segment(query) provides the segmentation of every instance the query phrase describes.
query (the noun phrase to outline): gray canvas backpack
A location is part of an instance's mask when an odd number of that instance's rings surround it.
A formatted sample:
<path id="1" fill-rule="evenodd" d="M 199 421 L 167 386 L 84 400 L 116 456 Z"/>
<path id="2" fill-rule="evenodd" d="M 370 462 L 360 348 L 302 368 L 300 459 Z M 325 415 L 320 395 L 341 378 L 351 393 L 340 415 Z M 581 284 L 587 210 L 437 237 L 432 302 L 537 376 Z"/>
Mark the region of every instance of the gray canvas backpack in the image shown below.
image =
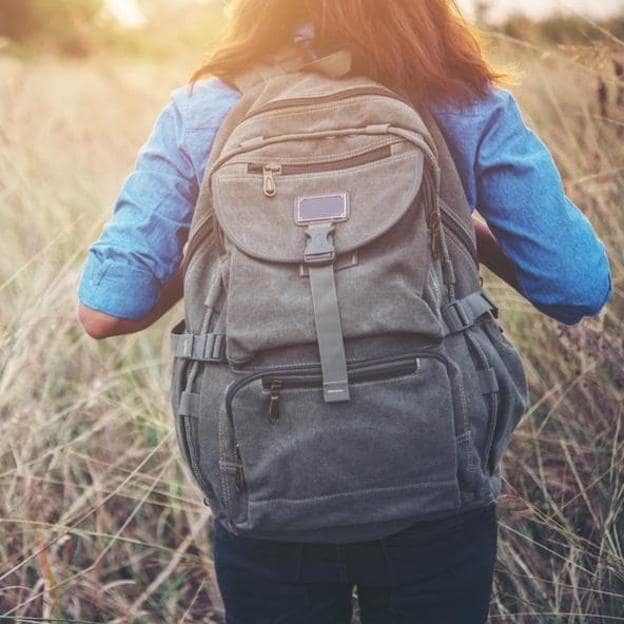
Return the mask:
<path id="1" fill-rule="evenodd" d="M 341 52 L 303 67 L 299 60 L 259 66 L 236 82 L 244 94 L 218 132 L 198 200 L 186 255 L 185 320 L 173 332 L 174 363 L 172 396 L 179 446 L 216 517 L 233 533 L 272 540 L 341 543 L 381 538 L 422 519 L 439 517 L 492 503 L 500 493 L 500 459 L 526 407 L 526 385 L 520 358 L 497 326 L 495 306 L 481 289 L 474 230 L 463 188 L 444 141 L 432 118 L 369 78 L 348 76 L 350 56 Z"/>

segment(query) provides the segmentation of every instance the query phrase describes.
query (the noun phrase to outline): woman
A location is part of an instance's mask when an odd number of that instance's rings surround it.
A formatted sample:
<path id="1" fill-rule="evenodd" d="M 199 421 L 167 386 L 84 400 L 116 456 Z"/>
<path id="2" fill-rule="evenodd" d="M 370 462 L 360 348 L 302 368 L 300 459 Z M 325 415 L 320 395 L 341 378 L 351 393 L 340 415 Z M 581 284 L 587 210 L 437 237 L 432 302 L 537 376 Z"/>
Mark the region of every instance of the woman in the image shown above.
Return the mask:
<path id="1" fill-rule="evenodd" d="M 543 312 L 569 325 L 598 312 L 611 296 L 611 282 L 607 257 L 590 224 L 566 196 L 552 158 L 540 140 L 525 126 L 512 95 L 494 86 L 500 76 L 486 63 L 477 42 L 451 0 L 238 0 L 233 6 L 230 31 L 207 65 L 197 73 L 194 88 L 177 90 L 161 116 L 119 198 L 114 215 L 91 250 L 80 284 L 80 319 L 89 334 L 98 339 L 143 330 L 163 315 L 182 295 L 179 268 L 199 188 L 215 133 L 240 96 L 232 85 L 234 77 L 297 39 L 315 50 L 347 47 L 353 52 L 357 69 L 432 111 L 452 151 L 471 209 L 479 209 L 491 229 L 477 223 L 481 259 Z M 233 623 L 295 623 L 350 622 L 352 587 L 357 586 L 363 622 L 451 622 L 461 624 L 486 621 L 491 591 L 497 531 L 494 505 L 432 522 L 418 522 L 409 529 L 381 540 L 347 545 L 276 543 L 232 536 L 217 522 L 215 528 L 215 563 L 229 621 Z"/>

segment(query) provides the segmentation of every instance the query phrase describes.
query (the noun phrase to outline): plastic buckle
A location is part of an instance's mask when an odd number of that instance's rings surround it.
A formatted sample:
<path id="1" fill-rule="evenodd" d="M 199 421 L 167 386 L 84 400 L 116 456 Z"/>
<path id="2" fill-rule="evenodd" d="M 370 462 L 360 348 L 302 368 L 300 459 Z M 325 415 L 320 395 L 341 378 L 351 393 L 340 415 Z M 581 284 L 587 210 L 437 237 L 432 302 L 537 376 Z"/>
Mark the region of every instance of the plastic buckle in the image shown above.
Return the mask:
<path id="1" fill-rule="evenodd" d="M 491 306 L 491 308 L 490 312 L 494 319 L 498 319 L 499 317 L 499 309 L 498 307 L 492 300 L 485 291 L 481 291 L 481 295 L 486 302 Z"/>
<path id="2" fill-rule="evenodd" d="M 332 264 L 336 258 L 336 250 L 330 237 L 335 228 L 334 223 L 319 224 L 309 225 L 306 231 L 309 240 L 304 253 L 304 259 L 306 264 L 311 265 L 319 265 Z"/>
<path id="3" fill-rule="evenodd" d="M 195 342 L 195 336 L 191 334 L 186 334 L 180 337 L 180 345 L 178 355 L 180 357 L 183 359 L 188 359 L 192 358 L 194 352 Z"/>
<path id="4" fill-rule="evenodd" d="M 466 313 L 463 307 L 463 302 L 459 301 L 455 301 L 448 304 L 445 310 L 446 311 L 445 318 L 451 330 L 456 333 L 467 329 L 473 325 L 473 321 Z M 455 312 L 459 324 L 456 323 L 454 319 L 448 317 L 448 312 Z"/>

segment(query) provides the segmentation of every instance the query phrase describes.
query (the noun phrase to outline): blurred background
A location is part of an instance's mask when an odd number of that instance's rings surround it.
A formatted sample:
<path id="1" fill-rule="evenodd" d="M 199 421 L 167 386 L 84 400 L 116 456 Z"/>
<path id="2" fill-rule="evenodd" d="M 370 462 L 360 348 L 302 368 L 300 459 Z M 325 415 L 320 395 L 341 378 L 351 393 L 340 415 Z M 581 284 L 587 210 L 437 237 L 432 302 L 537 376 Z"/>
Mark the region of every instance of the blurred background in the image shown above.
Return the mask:
<path id="1" fill-rule="evenodd" d="M 0 458 L 0 621 L 116 622 L 122 623 L 223 622 L 211 561 L 209 514 L 179 461 L 168 403 L 170 360 L 167 331 L 180 314 L 179 308 L 146 333 L 97 344 L 84 337 L 75 320 L 75 290 L 86 251 L 110 215 L 117 194 L 170 91 L 186 83 L 222 30 L 224 2 L 203 0 L 0 0 Z M 571 329 L 547 319 L 489 274 L 486 283 L 503 310 L 503 326 L 525 354 L 533 402 L 504 461 L 505 493 L 500 503 L 501 535 L 491 621 L 533 624 L 624 622 L 624 129 L 624 0 L 464 1 L 462 7 L 484 32 L 490 57 L 516 76 L 511 87 L 521 104 L 527 121 L 546 140 L 561 170 L 567 191 L 596 226 L 609 251 L 613 267 L 615 296 L 606 312 Z"/>
<path id="2" fill-rule="evenodd" d="M 181 44 L 188 52 L 208 47 L 213 33 L 221 21 L 224 0 L 0 0 L 0 35 L 3 39 L 1 45 L 30 51 L 53 50 L 75 56 L 82 56 L 113 49 L 118 52 L 141 54 L 170 54 L 177 49 L 171 45 Z M 511 0 L 458 0 L 458 4 L 469 18 L 515 35 L 518 23 L 523 24 L 528 32 L 530 21 L 541 20 L 541 24 L 533 23 L 532 36 L 542 35 L 547 39 L 557 43 L 594 39 L 600 32 L 600 26 L 607 26 L 612 34 L 619 37 L 623 30 L 624 0 L 528 0 L 520 4 Z"/>

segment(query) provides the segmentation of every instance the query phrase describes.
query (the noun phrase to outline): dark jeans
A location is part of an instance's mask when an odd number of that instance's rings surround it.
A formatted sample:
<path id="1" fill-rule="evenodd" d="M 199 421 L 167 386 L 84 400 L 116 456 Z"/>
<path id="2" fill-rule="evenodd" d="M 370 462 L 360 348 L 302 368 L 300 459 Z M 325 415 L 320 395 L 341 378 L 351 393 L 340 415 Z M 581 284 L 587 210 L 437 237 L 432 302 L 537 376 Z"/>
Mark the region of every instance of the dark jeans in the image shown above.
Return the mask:
<path id="1" fill-rule="evenodd" d="M 352 616 L 352 599 L 354 586 L 357 591 L 362 624 L 482 624 L 487 620 L 496 554 L 497 532 L 496 506 L 492 506 L 442 520 L 420 522 L 402 532 L 382 540 L 344 545 L 278 543 L 233 536 L 217 522 L 215 526 L 214 554 L 218 581 L 225 605 L 228 624 L 350 624 Z"/>

